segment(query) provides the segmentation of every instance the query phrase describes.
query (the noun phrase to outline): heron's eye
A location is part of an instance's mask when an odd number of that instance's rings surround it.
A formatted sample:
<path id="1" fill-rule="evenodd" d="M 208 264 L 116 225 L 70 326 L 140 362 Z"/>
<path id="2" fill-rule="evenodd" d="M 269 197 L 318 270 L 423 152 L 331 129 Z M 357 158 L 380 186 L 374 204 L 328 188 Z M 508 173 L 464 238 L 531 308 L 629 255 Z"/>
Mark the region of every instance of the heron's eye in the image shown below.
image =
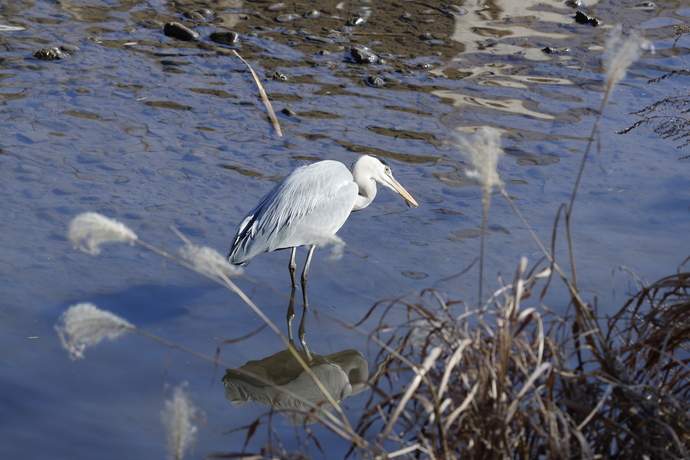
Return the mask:
<path id="1" fill-rule="evenodd" d="M 384 169 L 385 173 L 389 173 L 391 172 L 390 167 L 386 166 Z"/>

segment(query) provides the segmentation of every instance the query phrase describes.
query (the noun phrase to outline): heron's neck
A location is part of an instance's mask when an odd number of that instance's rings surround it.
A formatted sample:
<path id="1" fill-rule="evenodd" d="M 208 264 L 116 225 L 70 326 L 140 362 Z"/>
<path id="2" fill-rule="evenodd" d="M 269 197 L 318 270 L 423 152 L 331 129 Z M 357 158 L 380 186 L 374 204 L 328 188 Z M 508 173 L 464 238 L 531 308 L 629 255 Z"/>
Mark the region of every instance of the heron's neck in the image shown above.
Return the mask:
<path id="1" fill-rule="evenodd" d="M 375 183 L 371 176 L 363 174 L 359 171 L 356 163 L 353 172 L 354 182 L 358 184 L 359 190 L 353 209 L 353 211 L 358 211 L 368 206 L 374 199 L 377 192 L 377 188 Z"/>

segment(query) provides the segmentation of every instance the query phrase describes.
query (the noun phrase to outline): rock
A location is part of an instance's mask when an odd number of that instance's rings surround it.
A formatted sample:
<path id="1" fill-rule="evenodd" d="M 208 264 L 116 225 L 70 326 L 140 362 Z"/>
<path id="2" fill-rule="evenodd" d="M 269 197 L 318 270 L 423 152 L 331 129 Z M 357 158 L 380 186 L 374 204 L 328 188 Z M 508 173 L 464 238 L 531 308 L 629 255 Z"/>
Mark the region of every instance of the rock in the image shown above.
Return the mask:
<path id="1" fill-rule="evenodd" d="M 66 52 L 75 52 L 79 50 L 79 47 L 75 45 L 71 44 L 64 44 L 60 46 L 60 50 Z"/>
<path id="2" fill-rule="evenodd" d="M 603 25 L 603 22 L 580 11 L 577 11 L 574 18 L 577 23 L 582 24 L 589 24 L 595 27 Z"/>
<path id="3" fill-rule="evenodd" d="M 270 73 L 272 72 L 267 73 L 266 77 L 276 81 L 280 81 L 284 82 L 288 80 L 288 77 L 284 74 L 277 71 L 273 71 L 275 72 Z"/>
<path id="4" fill-rule="evenodd" d="M 360 17 L 356 17 L 348 20 L 347 23 L 348 26 L 358 26 L 363 24 L 367 21 Z"/>
<path id="5" fill-rule="evenodd" d="M 571 49 L 566 47 L 562 48 L 553 48 L 547 46 L 547 47 L 543 48 L 542 51 L 543 52 L 547 54 L 558 54 L 569 53 Z"/>
<path id="6" fill-rule="evenodd" d="M 283 23 L 285 22 L 289 22 L 293 20 L 301 17 L 300 15 L 296 14 L 282 14 L 277 17 L 275 21 Z"/>
<path id="7" fill-rule="evenodd" d="M 334 44 L 335 40 L 326 37 L 322 37 L 314 35 L 308 35 L 303 38 L 303 40 L 315 43 L 326 44 Z"/>
<path id="8" fill-rule="evenodd" d="M 199 33 L 179 23 L 175 22 L 170 22 L 165 24 L 163 30 L 166 36 L 168 36 L 182 40 L 187 41 L 195 40 L 199 37 Z"/>
<path id="9" fill-rule="evenodd" d="M 378 76 L 368 76 L 365 80 L 368 85 L 374 87 L 380 87 L 385 85 L 385 83 L 384 79 Z"/>
<path id="10" fill-rule="evenodd" d="M 204 19 L 203 15 L 195 11 L 191 11 L 193 12 L 184 12 L 183 15 L 188 19 L 196 21 L 203 21 Z"/>
<path id="11" fill-rule="evenodd" d="M 239 38 L 238 33 L 231 31 L 219 30 L 221 31 L 216 31 L 210 34 L 209 38 L 213 41 L 220 44 L 227 45 L 233 45 L 237 43 Z"/>
<path id="12" fill-rule="evenodd" d="M 65 57 L 65 56 L 58 47 L 53 47 L 51 48 L 47 48 L 39 49 L 33 52 L 33 55 L 36 59 L 48 61 L 59 60 Z"/>
<path id="13" fill-rule="evenodd" d="M 159 30 L 164 28 L 164 24 L 160 22 L 161 21 L 146 19 L 148 20 L 144 20 L 139 24 L 143 27 L 149 29 L 155 29 Z"/>
<path id="14" fill-rule="evenodd" d="M 213 14 L 211 10 L 207 8 L 203 8 L 198 10 L 192 11 L 187 11 L 182 14 L 186 17 L 191 20 L 198 21 L 206 21 L 212 18 Z"/>
<path id="15" fill-rule="evenodd" d="M 362 64 L 372 64 L 376 62 L 378 58 L 369 48 L 362 46 L 357 46 L 350 49 L 350 54 L 355 63 Z"/>

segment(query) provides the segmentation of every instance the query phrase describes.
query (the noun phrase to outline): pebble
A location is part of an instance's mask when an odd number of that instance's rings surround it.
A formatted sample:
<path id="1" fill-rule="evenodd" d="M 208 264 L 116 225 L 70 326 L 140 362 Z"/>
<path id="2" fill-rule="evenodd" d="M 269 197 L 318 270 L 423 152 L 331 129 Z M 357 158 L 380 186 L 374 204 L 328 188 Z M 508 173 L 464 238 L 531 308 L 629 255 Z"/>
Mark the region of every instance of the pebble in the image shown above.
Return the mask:
<path id="1" fill-rule="evenodd" d="M 283 23 L 285 22 L 289 22 L 293 20 L 301 17 L 300 15 L 296 14 L 284 14 L 277 17 L 275 21 Z"/>
<path id="2" fill-rule="evenodd" d="M 324 44 L 334 44 L 335 40 L 326 37 L 322 37 L 314 35 L 308 35 L 303 38 L 303 39 L 310 42 Z"/>
<path id="3" fill-rule="evenodd" d="M 566 0 L 565 3 L 566 6 L 573 8 L 581 8 L 585 5 L 584 4 L 582 0 Z"/>
<path id="4" fill-rule="evenodd" d="M 367 21 L 360 17 L 355 17 L 357 18 L 352 18 L 347 21 L 347 25 L 350 26 L 358 26 L 363 24 Z"/>
<path id="5" fill-rule="evenodd" d="M 168 36 L 182 40 L 188 41 L 197 39 L 199 37 L 199 33 L 179 23 L 175 22 L 170 22 L 165 24 L 164 29 L 163 29 L 166 36 Z"/>
<path id="6" fill-rule="evenodd" d="M 182 14 L 188 19 L 196 21 L 205 21 L 211 18 L 213 14 L 211 10 L 207 8 L 202 8 L 202 9 L 191 11 L 186 11 Z"/>
<path id="7" fill-rule="evenodd" d="M 549 54 L 559 54 L 568 53 L 570 52 L 570 48 L 564 47 L 566 48 L 552 48 L 548 46 L 544 48 L 543 47 L 542 52 Z"/>
<path id="8" fill-rule="evenodd" d="M 372 64 L 376 62 L 378 58 L 369 48 L 362 46 L 357 46 L 350 49 L 350 54 L 355 63 L 362 64 Z"/>
<path id="9" fill-rule="evenodd" d="M 589 24 L 595 27 L 603 25 L 603 22 L 594 17 L 589 16 L 584 13 L 577 11 L 574 18 L 577 23 L 582 24 Z"/>
<path id="10" fill-rule="evenodd" d="M 304 18 L 310 19 L 314 19 L 320 17 L 320 12 L 316 10 L 312 10 L 304 14 Z"/>
<path id="11" fill-rule="evenodd" d="M 33 52 L 33 55 L 36 59 L 48 61 L 59 60 L 65 57 L 65 56 L 58 47 L 53 47 L 51 48 L 47 48 L 39 49 Z"/>
<path id="12" fill-rule="evenodd" d="M 191 12 L 184 12 L 183 15 L 188 19 L 196 21 L 203 21 L 205 18 L 198 12 L 195 11 Z"/>
<path id="13" fill-rule="evenodd" d="M 220 30 L 211 33 L 209 37 L 213 42 L 225 45 L 233 45 L 238 42 L 239 36 L 237 32 Z"/>
<path id="14" fill-rule="evenodd" d="M 284 82 L 288 80 L 288 77 L 284 74 L 277 71 L 272 72 L 274 73 L 267 73 L 267 78 L 269 78 L 273 80 L 278 81 Z"/>
<path id="15" fill-rule="evenodd" d="M 79 50 L 79 47 L 75 45 L 71 44 L 64 44 L 60 46 L 60 50 L 66 52 L 75 52 Z"/>
<path id="16" fill-rule="evenodd" d="M 378 76 L 368 76 L 365 80 L 368 85 L 374 87 L 380 87 L 385 85 L 385 83 L 384 79 Z"/>
<path id="17" fill-rule="evenodd" d="M 157 30 L 163 29 L 164 25 L 164 24 L 159 21 L 155 20 L 151 20 L 147 19 L 148 20 L 144 20 L 139 24 L 145 28 L 150 29 L 159 29 Z"/>
<path id="18" fill-rule="evenodd" d="M 282 8 L 286 5 L 283 3 L 277 3 L 270 5 L 268 8 L 268 10 L 277 10 Z"/>

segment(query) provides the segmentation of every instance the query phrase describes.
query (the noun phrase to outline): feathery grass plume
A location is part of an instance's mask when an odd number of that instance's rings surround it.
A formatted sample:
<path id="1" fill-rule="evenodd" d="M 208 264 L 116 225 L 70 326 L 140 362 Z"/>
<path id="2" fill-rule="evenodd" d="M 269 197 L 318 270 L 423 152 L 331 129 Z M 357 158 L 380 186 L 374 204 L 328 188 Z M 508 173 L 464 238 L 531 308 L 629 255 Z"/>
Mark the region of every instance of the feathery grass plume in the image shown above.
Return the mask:
<path id="1" fill-rule="evenodd" d="M 622 26 L 618 23 L 612 30 L 609 37 L 606 41 L 603 66 L 605 71 L 606 93 L 608 94 L 619 81 L 624 77 L 627 70 L 632 63 L 639 58 L 642 50 L 648 47 L 648 42 L 638 35 L 636 31 L 631 31 L 627 37 L 622 34 Z"/>
<path id="2" fill-rule="evenodd" d="M 217 251 L 205 246 L 201 247 L 188 243 L 180 249 L 179 253 L 180 257 L 192 264 L 196 269 L 207 275 L 214 277 L 218 276 L 218 271 L 229 277 L 240 276 L 243 272 L 241 268 L 230 264 L 225 257 L 221 256 Z"/>
<path id="3" fill-rule="evenodd" d="M 174 389 L 172 399 L 165 400 L 165 407 L 161 414 L 161 419 L 166 431 L 168 451 L 168 459 L 173 460 L 182 460 L 185 453 L 197 439 L 198 427 L 191 422 L 197 419 L 200 412 L 200 410 L 192 404 L 192 393 L 185 391 L 187 387 L 187 382 L 184 382 Z"/>
<path id="4" fill-rule="evenodd" d="M 487 126 L 480 128 L 470 140 L 455 131 L 456 145 L 462 154 L 476 169 L 466 171 L 467 176 L 478 180 L 481 184 L 483 189 L 482 200 L 483 209 L 482 216 L 482 229 L 480 245 L 479 280 L 479 287 L 478 302 L 481 309 L 482 301 L 483 269 L 484 240 L 486 231 L 488 211 L 490 204 L 492 190 L 494 186 L 502 189 L 503 184 L 497 171 L 498 161 L 504 152 L 501 148 L 500 131 Z"/>
<path id="5" fill-rule="evenodd" d="M 72 361 L 84 357 L 84 352 L 86 348 L 97 344 L 105 338 L 112 340 L 116 339 L 135 328 L 131 323 L 107 311 L 101 310 L 91 303 L 80 303 L 72 306 L 62 314 L 55 327 L 63 346 L 68 351 Z"/>
<path id="6" fill-rule="evenodd" d="M 70 242 L 75 249 L 79 249 L 92 255 L 99 254 L 101 245 L 106 243 L 125 242 L 132 244 L 137 240 L 137 235 L 131 230 L 123 224 L 113 219 L 108 218 L 100 214 L 92 212 L 87 212 L 77 216 L 69 223 L 68 236 Z"/>
<path id="7" fill-rule="evenodd" d="M 334 234 L 317 229 L 313 229 L 306 232 L 305 238 L 311 240 L 319 248 L 332 245 L 333 247 L 329 256 L 328 259 L 333 261 L 341 259 L 344 252 L 345 243 L 341 238 Z"/>
<path id="8" fill-rule="evenodd" d="M 493 186 L 500 186 L 503 184 L 497 171 L 498 161 L 504 152 L 501 148 L 500 131 L 494 128 L 485 126 L 481 128 L 469 139 L 456 132 L 455 133 L 458 148 L 463 156 L 473 165 L 475 169 L 466 171 L 466 175 L 470 178 L 477 179 L 489 194 Z"/>

